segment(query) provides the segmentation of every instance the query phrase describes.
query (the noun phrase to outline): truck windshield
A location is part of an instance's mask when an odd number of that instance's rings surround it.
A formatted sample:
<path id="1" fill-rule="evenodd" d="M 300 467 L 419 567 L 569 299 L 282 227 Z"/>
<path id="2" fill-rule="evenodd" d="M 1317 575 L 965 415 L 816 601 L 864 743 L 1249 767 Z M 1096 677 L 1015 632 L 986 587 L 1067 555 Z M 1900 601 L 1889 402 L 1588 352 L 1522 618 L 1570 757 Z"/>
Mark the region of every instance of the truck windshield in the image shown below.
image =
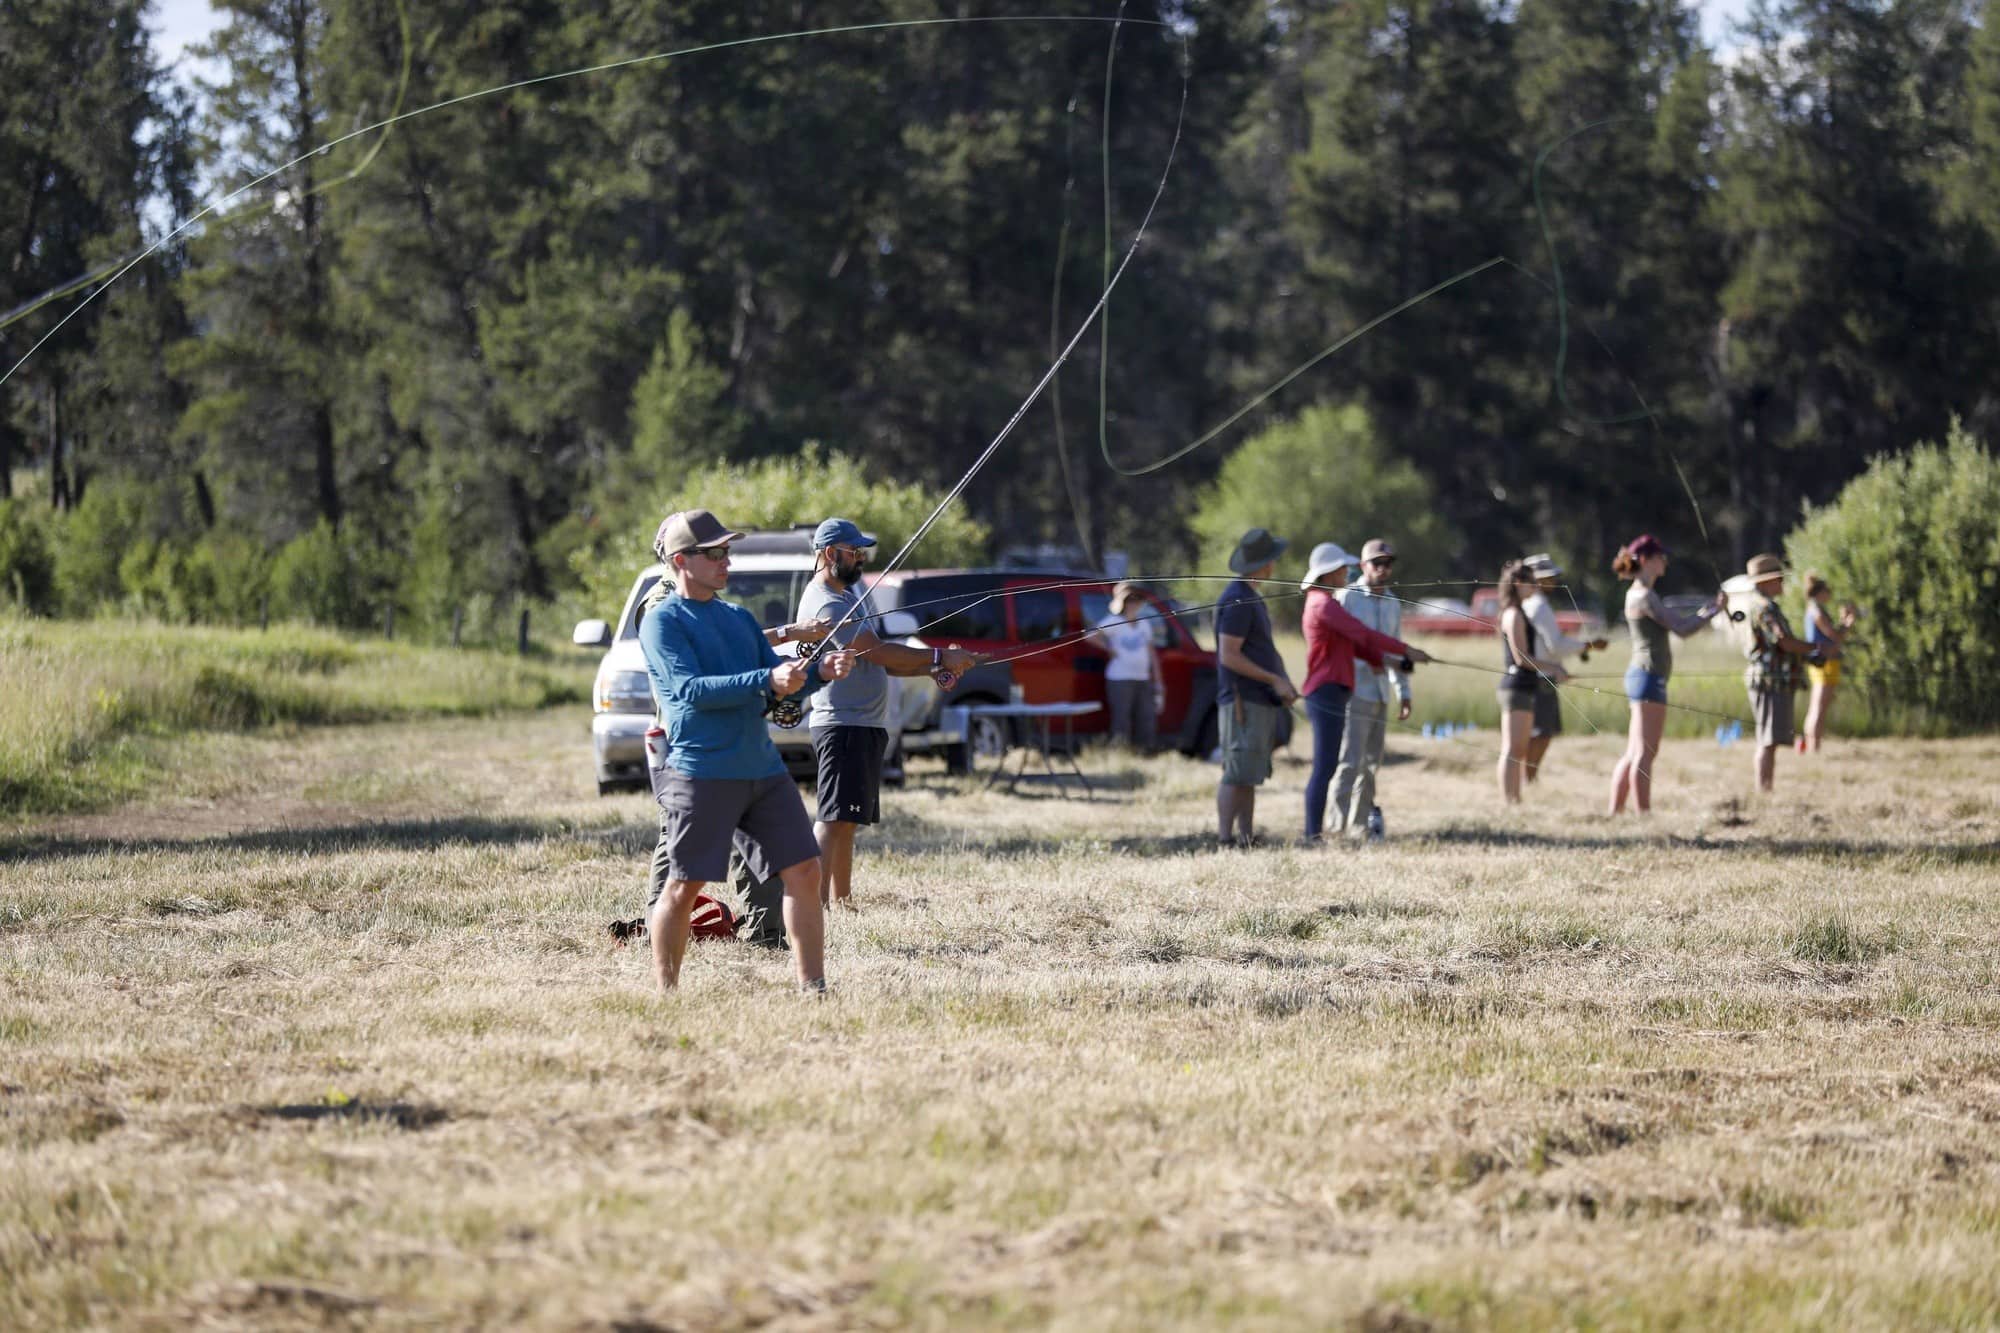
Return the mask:
<path id="1" fill-rule="evenodd" d="M 810 571 L 760 571 L 756 572 L 733 572 L 723 598 L 750 611 L 764 629 L 789 622 L 793 617 L 804 582 L 810 577 Z M 622 639 L 637 638 L 638 621 L 647 597 L 657 581 L 657 575 L 644 578 L 637 595 L 631 599 L 629 612 L 618 636 Z"/>

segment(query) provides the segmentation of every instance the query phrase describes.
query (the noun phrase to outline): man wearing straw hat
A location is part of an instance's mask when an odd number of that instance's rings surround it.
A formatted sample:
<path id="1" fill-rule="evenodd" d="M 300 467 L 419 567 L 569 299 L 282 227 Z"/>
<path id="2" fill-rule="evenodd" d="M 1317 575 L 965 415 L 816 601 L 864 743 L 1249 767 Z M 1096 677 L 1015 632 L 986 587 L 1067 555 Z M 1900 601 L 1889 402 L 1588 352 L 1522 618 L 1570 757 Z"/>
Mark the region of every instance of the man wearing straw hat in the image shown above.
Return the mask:
<path id="1" fill-rule="evenodd" d="M 1111 737 L 1146 754 L 1155 746 L 1155 717 L 1163 698 L 1163 678 L 1151 626 L 1138 619 L 1146 606 L 1132 583 L 1119 581 L 1112 590 L 1108 614 L 1093 627 L 1090 637 L 1111 654 L 1105 673 Z"/>
<path id="2" fill-rule="evenodd" d="M 1796 691 L 1800 688 L 1801 662 L 1820 659 L 1815 646 L 1794 636 L 1776 598 L 1782 593 L 1785 573 L 1781 557 L 1774 554 L 1761 554 L 1750 559 L 1745 572 L 1757 593 L 1746 621 L 1748 632 L 1746 683 L 1756 728 L 1756 745 L 1753 756 L 1753 775 L 1758 791 L 1773 791 L 1776 751 L 1792 745 Z"/>
<path id="3" fill-rule="evenodd" d="M 1221 846 L 1249 847 L 1253 837 L 1256 788 L 1268 777 L 1280 714 L 1299 697 L 1273 641 L 1269 612 L 1257 588 L 1271 578 L 1278 557 L 1288 544 L 1260 527 L 1245 532 L 1229 559 L 1229 569 L 1239 577 L 1225 587 L 1217 606 L 1219 732 L 1223 751 L 1223 769 L 1217 792 L 1218 839 Z"/>

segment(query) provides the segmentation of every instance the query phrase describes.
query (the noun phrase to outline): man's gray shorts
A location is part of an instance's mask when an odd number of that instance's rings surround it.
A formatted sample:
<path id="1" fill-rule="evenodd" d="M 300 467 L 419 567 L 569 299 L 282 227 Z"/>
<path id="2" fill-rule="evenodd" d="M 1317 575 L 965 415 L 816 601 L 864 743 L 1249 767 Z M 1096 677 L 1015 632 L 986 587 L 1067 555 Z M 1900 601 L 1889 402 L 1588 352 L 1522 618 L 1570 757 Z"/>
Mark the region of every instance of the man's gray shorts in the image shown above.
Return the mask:
<path id="1" fill-rule="evenodd" d="M 744 836 L 736 844 L 755 878 L 765 881 L 785 869 L 820 855 L 811 822 L 795 783 L 785 774 L 751 780 L 691 778 L 669 768 L 660 772 L 657 795 L 662 814 L 661 842 L 668 859 L 668 879 L 719 883 L 727 878 L 732 837 L 739 829 Z"/>
<path id="2" fill-rule="evenodd" d="M 1793 742 L 1795 705 L 1796 697 L 1792 691 L 1751 689 L 1749 695 L 1755 722 L 1756 742 L 1759 747 L 1789 747 Z"/>

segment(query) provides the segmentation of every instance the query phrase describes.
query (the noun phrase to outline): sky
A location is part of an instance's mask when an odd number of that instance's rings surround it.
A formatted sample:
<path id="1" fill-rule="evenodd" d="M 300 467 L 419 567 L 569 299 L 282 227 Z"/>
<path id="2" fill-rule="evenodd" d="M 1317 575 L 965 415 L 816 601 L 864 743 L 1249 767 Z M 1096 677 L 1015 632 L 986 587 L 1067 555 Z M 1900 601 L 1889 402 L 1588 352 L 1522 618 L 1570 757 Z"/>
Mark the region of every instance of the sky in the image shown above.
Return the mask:
<path id="1" fill-rule="evenodd" d="M 184 47 L 204 39 L 214 24 L 217 16 L 209 7 L 208 0 L 156 0 L 153 25 L 158 32 L 158 47 L 165 60 L 175 60 Z"/>
<path id="2" fill-rule="evenodd" d="M 178 60 L 184 48 L 205 38 L 215 24 L 217 17 L 206 0 L 155 0 L 155 24 L 159 32 L 159 49 L 164 61 Z M 1751 0 L 1698 0 L 1704 38 L 1713 46 L 1727 46 L 1727 27 L 1747 14 Z"/>

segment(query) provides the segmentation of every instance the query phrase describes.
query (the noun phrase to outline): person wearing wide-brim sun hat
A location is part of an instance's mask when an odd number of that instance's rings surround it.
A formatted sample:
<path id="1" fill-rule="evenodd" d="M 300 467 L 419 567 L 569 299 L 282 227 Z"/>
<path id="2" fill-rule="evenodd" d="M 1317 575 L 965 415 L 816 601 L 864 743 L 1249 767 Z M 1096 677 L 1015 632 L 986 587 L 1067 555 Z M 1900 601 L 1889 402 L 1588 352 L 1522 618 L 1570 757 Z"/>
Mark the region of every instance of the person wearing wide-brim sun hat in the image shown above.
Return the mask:
<path id="1" fill-rule="evenodd" d="M 1307 643 L 1308 667 L 1303 692 L 1314 741 L 1313 762 L 1305 793 L 1303 838 L 1310 845 L 1321 839 L 1328 790 L 1339 765 L 1350 700 L 1356 682 L 1356 658 L 1377 669 L 1390 657 L 1410 663 L 1429 659 L 1422 651 L 1369 626 L 1340 604 L 1334 594 L 1345 584 L 1345 571 L 1359 562 L 1334 542 L 1314 546 L 1301 587 L 1305 594 L 1301 625 Z"/>
<path id="2" fill-rule="evenodd" d="M 1745 572 L 1757 594 L 1747 618 L 1748 637 L 1746 683 L 1756 728 L 1756 744 L 1753 754 L 1753 778 L 1758 790 L 1768 792 L 1773 789 L 1776 750 L 1792 745 L 1796 694 L 1801 684 L 1801 663 L 1821 660 L 1818 648 L 1793 634 L 1777 598 L 1782 593 L 1786 571 L 1779 555 L 1763 554 L 1750 558 Z"/>
<path id="3" fill-rule="evenodd" d="M 1259 526 L 1244 533 L 1228 560 L 1230 570 L 1239 577 L 1225 587 L 1217 604 L 1217 700 L 1223 768 L 1217 791 L 1218 841 L 1225 846 L 1248 846 L 1254 837 L 1255 790 L 1269 775 L 1280 713 L 1299 697 L 1275 645 L 1268 609 L 1257 587 L 1269 580 L 1287 543 Z"/>

